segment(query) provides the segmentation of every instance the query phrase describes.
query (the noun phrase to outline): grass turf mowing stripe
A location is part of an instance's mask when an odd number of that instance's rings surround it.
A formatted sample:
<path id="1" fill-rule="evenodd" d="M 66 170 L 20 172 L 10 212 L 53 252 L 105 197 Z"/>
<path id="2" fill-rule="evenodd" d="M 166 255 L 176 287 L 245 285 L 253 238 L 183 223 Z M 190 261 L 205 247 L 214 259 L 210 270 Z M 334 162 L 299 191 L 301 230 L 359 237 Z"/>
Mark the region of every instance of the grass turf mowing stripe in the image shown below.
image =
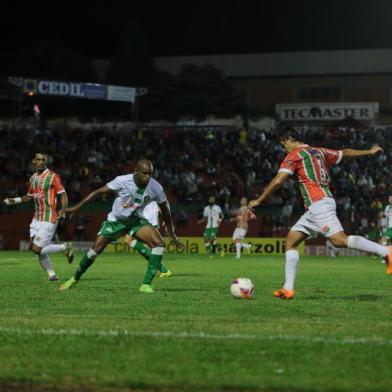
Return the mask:
<path id="1" fill-rule="evenodd" d="M 311 343 L 351 345 L 364 345 L 387 346 L 392 345 L 392 339 L 386 339 L 378 336 L 360 337 L 344 337 L 340 339 L 317 336 L 312 337 L 289 335 L 271 335 L 233 334 L 219 334 L 200 332 L 188 332 L 148 331 L 142 332 L 123 330 L 100 330 L 94 331 L 79 329 L 30 329 L 8 328 L 0 327 L 0 333 L 9 334 L 32 335 L 36 334 L 41 335 L 85 336 L 110 337 L 147 337 L 156 338 L 193 339 L 228 340 L 248 340 L 271 341 L 281 340 L 284 341 L 297 341 Z"/>

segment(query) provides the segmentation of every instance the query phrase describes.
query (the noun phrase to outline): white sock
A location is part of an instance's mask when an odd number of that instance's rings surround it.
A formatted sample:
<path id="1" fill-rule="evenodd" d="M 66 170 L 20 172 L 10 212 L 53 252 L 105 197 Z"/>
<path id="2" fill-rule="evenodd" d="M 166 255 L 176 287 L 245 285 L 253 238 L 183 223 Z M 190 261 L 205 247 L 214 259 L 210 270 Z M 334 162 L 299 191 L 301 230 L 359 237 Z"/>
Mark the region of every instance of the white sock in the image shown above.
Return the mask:
<path id="1" fill-rule="evenodd" d="M 236 257 L 239 258 L 241 257 L 241 243 L 237 242 L 235 243 L 236 251 Z"/>
<path id="2" fill-rule="evenodd" d="M 134 248 L 137 242 L 137 241 L 138 240 L 134 239 L 130 242 L 129 246 L 132 248 Z"/>
<path id="3" fill-rule="evenodd" d="M 241 246 L 246 249 L 250 249 L 252 245 L 250 244 L 245 243 L 241 242 Z"/>
<path id="4" fill-rule="evenodd" d="M 41 255 L 46 255 L 50 253 L 64 252 L 66 250 L 67 246 L 66 244 L 56 245 L 58 244 L 52 244 L 45 246 L 41 251 Z"/>
<path id="5" fill-rule="evenodd" d="M 37 256 L 39 262 L 42 268 L 47 272 L 49 276 L 51 276 L 55 275 L 52 264 L 50 259 L 47 255 L 43 255 L 41 254 Z"/>
<path id="6" fill-rule="evenodd" d="M 363 237 L 354 235 L 349 235 L 351 236 L 348 236 L 347 244 L 348 248 L 356 249 L 370 253 L 378 254 L 378 255 L 383 257 L 388 255 L 389 251 L 387 247 L 379 244 L 375 242 L 369 240 Z"/>
<path id="7" fill-rule="evenodd" d="M 289 290 L 293 290 L 299 261 L 299 254 L 297 250 L 289 250 L 285 252 L 286 259 L 285 270 L 285 283 L 283 287 L 284 289 Z"/>

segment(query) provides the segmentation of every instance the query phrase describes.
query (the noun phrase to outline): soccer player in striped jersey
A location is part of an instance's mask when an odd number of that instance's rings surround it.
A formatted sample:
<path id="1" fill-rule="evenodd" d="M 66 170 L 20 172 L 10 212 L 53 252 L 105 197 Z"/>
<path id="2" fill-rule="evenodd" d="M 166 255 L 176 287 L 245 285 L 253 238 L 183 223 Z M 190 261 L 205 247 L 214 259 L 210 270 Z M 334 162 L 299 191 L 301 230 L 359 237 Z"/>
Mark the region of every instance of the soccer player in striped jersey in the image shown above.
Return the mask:
<path id="1" fill-rule="evenodd" d="M 68 202 L 67 195 L 58 174 L 47 168 L 47 155 L 40 153 L 36 153 L 32 161 L 36 171 L 31 177 L 27 194 L 21 197 L 11 198 L 4 199 L 4 204 L 11 205 L 34 201 L 34 216 L 30 226 L 30 237 L 32 241 L 31 249 L 36 254 L 40 264 L 47 273 L 50 281 L 54 281 L 58 280 L 58 276 L 54 271 L 52 263 L 49 257 L 49 253 L 63 252 L 67 258 L 70 264 L 73 260 L 73 251 L 71 242 L 60 244 L 51 244 L 59 219 L 64 217 Z M 57 195 L 61 195 L 61 209 L 56 212 Z"/>
<path id="2" fill-rule="evenodd" d="M 161 215 L 161 211 L 156 201 L 152 201 L 152 202 L 146 205 L 143 210 L 143 215 L 152 226 L 159 230 L 160 226 L 159 217 Z M 148 261 L 151 255 L 151 249 L 138 239 L 133 237 L 127 233 L 125 236 L 124 240 L 128 245 L 130 247 L 134 249 Z M 166 266 L 161 263 L 159 269 L 159 277 L 162 278 L 171 277 L 172 273 Z"/>
<path id="3" fill-rule="evenodd" d="M 252 246 L 253 245 L 243 242 L 246 235 L 248 228 L 248 221 L 256 219 L 256 215 L 248 207 L 248 200 L 246 197 L 242 197 L 240 201 L 240 207 L 237 211 L 236 217 L 229 220 L 233 220 L 237 221 L 237 225 L 234 231 L 232 238 L 235 244 L 236 252 L 236 259 L 239 259 L 241 256 L 241 247 L 246 249 L 251 250 Z"/>
<path id="4" fill-rule="evenodd" d="M 67 213 L 74 214 L 84 205 L 101 195 L 111 193 L 116 195 L 111 211 L 102 225 L 91 248 L 83 257 L 75 274 L 60 287 L 61 291 L 67 290 L 75 286 L 87 269 L 92 265 L 99 254 L 103 252 L 108 244 L 127 234 L 140 240 L 151 248 L 151 253 L 149 257 L 147 270 L 142 284 L 139 291 L 143 293 L 154 293 L 152 282 L 160 267 L 165 249 L 165 244 L 158 230 L 151 225 L 145 218 L 143 214 L 144 207 L 152 201 L 156 201 L 160 208 L 172 243 L 179 249 L 184 247 L 175 234 L 169 204 L 162 186 L 158 181 L 152 178 L 153 168 L 151 161 L 144 159 L 138 161 L 134 173 L 118 176 L 100 188 L 92 192 L 76 205 L 66 210 Z"/>
<path id="5" fill-rule="evenodd" d="M 336 215 L 336 204 L 329 188 L 330 179 L 329 172 L 329 167 L 338 164 L 343 159 L 355 158 L 375 155 L 383 151 L 381 147 L 374 146 L 367 150 L 356 150 L 352 149 L 336 150 L 310 146 L 302 142 L 295 129 L 287 128 L 280 136 L 280 143 L 288 153 L 280 167 L 278 173 L 271 181 L 258 199 L 250 201 L 249 207 L 254 208 L 264 202 L 275 190 L 279 188 L 290 175 L 296 174 L 305 204 L 306 212 L 291 229 L 286 238 L 285 244 L 286 248 L 286 264 L 285 271 L 286 279 L 283 288 L 274 292 L 275 297 L 286 299 L 291 299 L 295 296 L 294 285 L 299 260 L 298 245 L 308 238 L 322 234 L 337 248 L 350 248 L 376 254 L 386 258 L 387 268 L 387 274 L 392 274 L 392 247 L 387 247 L 371 241 L 361 236 L 351 235 L 346 235 L 339 220 Z"/>

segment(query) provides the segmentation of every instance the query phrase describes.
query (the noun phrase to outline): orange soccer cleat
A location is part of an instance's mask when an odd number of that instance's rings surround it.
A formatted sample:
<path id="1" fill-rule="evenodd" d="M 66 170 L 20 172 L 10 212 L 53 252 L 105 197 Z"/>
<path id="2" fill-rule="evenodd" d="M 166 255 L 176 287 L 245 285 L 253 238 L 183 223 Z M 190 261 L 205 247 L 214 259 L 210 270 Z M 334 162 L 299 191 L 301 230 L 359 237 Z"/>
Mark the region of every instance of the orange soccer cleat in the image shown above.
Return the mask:
<path id="1" fill-rule="evenodd" d="M 278 298 L 282 299 L 286 299 L 290 300 L 294 298 L 295 294 L 294 290 L 289 290 L 282 288 L 278 290 L 273 292 L 273 295 Z"/>
<path id="2" fill-rule="evenodd" d="M 391 275 L 392 275 L 392 246 L 390 246 L 388 247 L 389 253 L 386 257 L 385 255 L 386 266 L 387 266 L 386 274 Z"/>

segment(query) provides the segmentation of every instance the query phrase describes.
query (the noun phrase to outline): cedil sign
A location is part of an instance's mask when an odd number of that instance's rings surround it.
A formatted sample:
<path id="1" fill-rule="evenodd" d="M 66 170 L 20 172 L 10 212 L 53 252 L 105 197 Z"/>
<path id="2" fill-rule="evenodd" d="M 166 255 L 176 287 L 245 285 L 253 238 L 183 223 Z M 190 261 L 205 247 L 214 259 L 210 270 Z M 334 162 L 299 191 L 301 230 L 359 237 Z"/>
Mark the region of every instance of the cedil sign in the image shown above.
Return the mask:
<path id="1" fill-rule="evenodd" d="M 284 238 L 268 238 L 250 237 L 244 239 L 244 243 L 252 243 L 252 254 L 257 255 L 284 255 L 285 251 Z M 203 237 L 181 237 L 180 240 L 184 245 L 184 249 L 179 250 L 165 238 L 166 246 L 166 252 L 170 254 L 206 254 L 207 252 L 204 243 Z M 126 253 L 134 251 L 121 239 L 115 244 L 108 245 L 107 252 Z M 235 245 L 230 237 L 222 237 L 218 239 L 218 243 L 222 246 L 226 253 L 235 255 Z M 305 255 L 305 246 L 303 242 L 298 248 L 300 255 Z"/>

